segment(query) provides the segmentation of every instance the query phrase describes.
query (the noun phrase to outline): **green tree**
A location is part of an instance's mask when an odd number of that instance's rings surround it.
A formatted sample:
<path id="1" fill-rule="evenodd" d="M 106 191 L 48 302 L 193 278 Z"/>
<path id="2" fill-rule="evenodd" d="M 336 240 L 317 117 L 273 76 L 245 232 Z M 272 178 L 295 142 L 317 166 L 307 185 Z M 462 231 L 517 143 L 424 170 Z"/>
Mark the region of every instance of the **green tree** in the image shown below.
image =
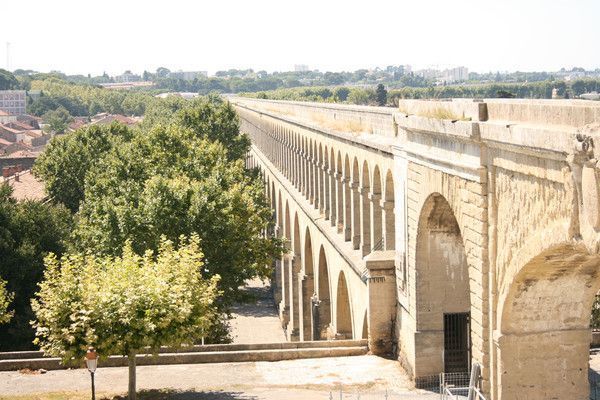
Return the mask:
<path id="1" fill-rule="evenodd" d="M 350 91 L 351 90 L 346 87 L 339 87 L 334 90 L 334 95 L 335 101 L 340 102 L 345 102 L 347 99 L 350 92 Z"/>
<path id="2" fill-rule="evenodd" d="M 13 294 L 8 292 L 6 288 L 6 281 L 0 280 L 0 324 L 9 322 L 14 313 L 13 311 L 9 311 L 9 305 L 13 298 Z"/>
<path id="3" fill-rule="evenodd" d="M 229 160 L 241 160 L 249 150 L 250 146 L 250 139 L 244 134 L 240 134 L 239 129 L 239 121 L 235 111 L 229 102 L 224 102 L 217 96 L 213 96 L 208 99 L 200 99 L 190 106 L 183 109 L 177 115 L 177 121 L 184 127 L 191 129 L 197 137 L 211 141 L 217 141 L 226 146 Z"/>
<path id="4" fill-rule="evenodd" d="M 60 133 L 64 133 L 67 128 L 69 123 L 73 121 L 71 114 L 63 107 L 61 106 L 55 110 L 46 112 L 43 116 L 43 119 L 46 124 L 47 125 L 45 129 L 50 132 Z"/>
<path id="5" fill-rule="evenodd" d="M 0 69 L 0 90 L 9 90 L 18 89 L 19 87 L 19 83 L 16 77 L 10 72 L 4 69 Z"/>
<path id="6" fill-rule="evenodd" d="M 147 346 L 155 355 L 161 346 L 178 346 L 195 343 L 210 326 L 215 309 L 218 277 L 206 278 L 202 275 L 203 265 L 198 236 L 193 235 L 190 239 L 182 237 L 178 248 L 170 241 L 163 239 L 156 254 L 150 250 L 139 256 L 127 244 L 119 257 L 98 256 L 87 253 L 71 253 L 59 259 L 52 254 L 45 259 L 46 269 L 37 297 L 32 301 L 32 307 L 35 312 L 36 341 L 47 354 L 61 358 L 65 364 L 79 363 L 89 346 L 94 347 L 102 357 L 117 354 L 127 356 L 129 364 L 129 399 L 134 400 L 136 396 L 135 362 L 136 354 L 147 351 Z"/>
<path id="7" fill-rule="evenodd" d="M 387 91 L 384 86 L 383 84 L 378 84 L 376 90 L 376 97 L 377 105 L 380 106 L 385 106 L 387 103 Z"/>
<path id="8" fill-rule="evenodd" d="M 0 350 L 31 350 L 34 333 L 29 323 L 33 317 L 30 302 L 37 288 L 37 284 L 42 278 L 44 266 L 43 259 L 49 251 L 60 254 L 66 250 L 67 243 L 72 227 L 70 213 L 62 206 L 36 201 L 17 202 L 11 197 L 12 187 L 0 183 L 0 275 L 6 282 L 6 290 L 14 295 L 11 305 L 14 315 L 10 322 L 0 327 Z M 4 308 L 0 303 L 0 309 Z"/>
<path id="9" fill-rule="evenodd" d="M 77 211 L 84 195 L 85 175 L 113 146 L 115 142 L 119 143 L 131 137 L 129 129 L 121 124 L 115 123 L 108 126 L 99 126 L 95 125 L 80 129 L 67 135 L 55 137 L 50 141 L 45 150 L 36 161 L 33 168 L 34 175 L 43 180 L 48 195 L 56 201 L 62 203 L 73 212 Z"/>

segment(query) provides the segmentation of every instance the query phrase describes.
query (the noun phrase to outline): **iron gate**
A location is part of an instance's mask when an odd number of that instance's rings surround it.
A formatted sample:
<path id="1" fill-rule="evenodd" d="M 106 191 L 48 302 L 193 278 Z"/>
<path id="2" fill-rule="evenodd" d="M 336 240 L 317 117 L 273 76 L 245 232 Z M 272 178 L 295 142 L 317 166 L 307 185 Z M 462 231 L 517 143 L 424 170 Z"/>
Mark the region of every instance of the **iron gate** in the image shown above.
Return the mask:
<path id="1" fill-rule="evenodd" d="M 470 313 L 450 313 L 444 315 L 444 368 L 446 373 L 451 373 L 468 372 L 471 359 L 470 328 Z"/>

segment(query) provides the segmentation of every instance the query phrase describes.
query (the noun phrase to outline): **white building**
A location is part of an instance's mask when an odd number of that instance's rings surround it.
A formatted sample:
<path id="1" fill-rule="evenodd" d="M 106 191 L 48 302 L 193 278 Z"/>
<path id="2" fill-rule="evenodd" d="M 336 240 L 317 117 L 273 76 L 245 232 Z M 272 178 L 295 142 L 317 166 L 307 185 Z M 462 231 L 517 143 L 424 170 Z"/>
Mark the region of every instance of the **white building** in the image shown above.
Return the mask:
<path id="1" fill-rule="evenodd" d="M 309 66 L 305 64 L 298 64 L 294 65 L 294 71 L 297 72 L 308 72 L 309 70 Z"/>
<path id="2" fill-rule="evenodd" d="M 4 111 L 9 114 L 14 115 L 22 115 L 26 113 L 26 91 L 22 90 L 2 90 L 0 93 L 0 110 Z"/>

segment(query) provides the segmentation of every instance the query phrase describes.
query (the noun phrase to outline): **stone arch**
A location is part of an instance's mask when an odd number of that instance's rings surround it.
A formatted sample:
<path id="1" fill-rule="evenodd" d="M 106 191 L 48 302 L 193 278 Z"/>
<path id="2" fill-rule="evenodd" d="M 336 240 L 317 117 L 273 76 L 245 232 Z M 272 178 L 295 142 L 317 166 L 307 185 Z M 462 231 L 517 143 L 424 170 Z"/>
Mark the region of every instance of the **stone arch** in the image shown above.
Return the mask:
<path id="1" fill-rule="evenodd" d="M 318 324 L 315 324 L 315 331 L 318 335 L 314 337 L 316 341 L 318 339 L 324 340 L 327 339 L 327 330 L 331 323 L 331 301 L 330 290 L 329 269 L 324 247 L 321 245 L 319 252 L 318 277 L 318 283 L 317 287 L 318 291 Z"/>
<path id="2" fill-rule="evenodd" d="M 364 160 L 361 172 L 360 199 L 361 206 L 360 210 L 361 236 L 362 253 L 363 257 L 367 255 L 371 252 L 371 232 L 372 228 L 371 213 L 371 201 L 369 198 L 369 191 L 371 186 L 368 161 Z"/>
<path id="3" fill-rule="evenodd" d="M 276 232 L 275 232 L 277 237 L 281 237 L 283 233 L 283 210 L 281 190 L 279 190 L 278 193 L 278 206 L 276 215 L 277 219 L 277 225 Z"/>
<path id="4" fill-rule="evenodd" d="M 343 339 L 353 339 L 353 331 L 352 316 L 349 292 L 344 272 L 340 271 L 337 284 L 336 309 L 336 328 L 337 336 Z"/>
<path id="5" fill-rule="evenodd" d="M 388 170 L 386 174 L 382 206 L 383 210 L 383 229 L 385 250 L 395 250 L 396 246 L 395 245 L 396 240 L 395 235 L 395 200 L 394 179 L 391 170 Z"/>
<path id="6" fill-rule="evenodd" d="M 344 223 L 343 230 L 344 240 L 348 241 L 352 240 L 352 207 L 351 184 L 352 173 L 350 167 L 349 155 L 348 157 L 347 153 L 344 158 L 343 187 L 343 192 L 342 196 L 343 200 L 343 205 Z"/>
<path id="7" fill-rule="evenodd" d="M 371 197 L 370 201 L 371 213 L 371 226 L 372 230 L 371 235 L 371 245 L 373 250 L 384 250 L 385 246 L 383 240 L 384 237 L 383 232 L 382 216 L 383 212 L 381 206 L 382 195 L 381 194 L 382 190 L 381 177 L 379 166 L 375 165 L 373 172 L 372 182 L 370 195 Z"/>
<path id="8" fill-rule="evenodd" d="M 336 174 L 335 170 L 336 166 L 335 159 L 335 154 L 334 150 L 332 146 L 330 146 L 329 154 L 327 155 L 328 159 L 328 168 L 326 172 L 326 175 L 328 179 L 328 204 L 326 205 L 328 209 L 330 221 L 330 226 L 336 226 L 338 217 L 337 202 L 337 189 L 338 183 Z"/>
<path id="9" fill-rule="evenodd" d="M 323 152 L 320 167 L 321 168 L 320 173 L 321 178 L 320 191 L 321 189 L 320 198 L 320 207 L 323 213 L 324 213 L 325 219 L 329 219 L 330 216 L 329 211 L 329 203 L 330 199 L 329 194 L 329 175 L 328 171 L 329 167 L 328 147 L 325 145 L 323 148 Z"/>
<path id="10" fill-rule="evenodd" d="M 337 232 L 342 234 L 345 221 L 343 202 L 344 181 L 343 172 L 342 159 L 340 150 L 337 153 L 337 161 L 338 162 L 334 163 L 334 155 L 332 150 L 332 165 L 331 169 L 333 170 L 335 164 L 336 188 L 336 197 L 335 202 L 336 212 Z"/>
<path id="11" fill-rule="evenodd" d="M 358 160 L 355 156 L 352 167 L 352 177 L 350 185 L 351 189 L 350 194 L 351 198 L 352 240 L 353 248 L 356 250 L 360 249 L 361 239 L 361 227 L 360 229 L 361 222 L 360 218 L 361 210 L 360 203 L 361 205 L 359 189 L 360 191 L 360 182 L 359 178 L 360 174 L 359 169 Z"/>
<path id="12" fill-rule="evenodd" d="M 523 265 L 502 292 L 498 307 L 499 327 L 495 341 L 498 360 L 497 383 L 498 398 L 525 398 L 534 400 L 552 398 L 588 399 L 589 395 L 588 370 L 589 366 L 590 326 L 590 313 L 595 296 L 600 288 L 600 255 L 591 253 L 584 245 L 572 242 L 564 242 L 547 247 Z"/>
<path id="13" fill-rule="evenodd" d="M 424 202 L 418 222 L 416 257 L 416 319 L 415 376 L 424 376 L 437 374 L 443 372 L 457 372 L 469 370 L 470 365 L 470 291 L 467 258 L 461 232 L 455 214 L 446 199 L 440 193 L 433 193 Z M 461 338 L 460 342 L 445 343 L 445 337 Z"/>
<path id="14" fill-rule="evenodd" d="M 288 340 L 295 341 L 299 340 L 300 306 L 299 291 L 298 278 L 302 268 L 301 259 L 301 250 L 300 227 L 297 211 L 294 216 L 294 223 L 292 244 L 293 254 L 291 258 L 291 268 L 289 268 L 290 275 L 289 280 L 291 286 L 290 295 L 290 321 L 286 334 L 287 332 Z"/>
<path id="15" fill-rule="evenodd" d="M 307 226 L 304 235 L 303 258 L 303 273 L 301 285 L 302 287 L 302 325 L 302 330 L 301 334 L 302 340 L 313 340 L 313 326 L 312 303 L 313 296 L 315 292 L 314 283 L 313 252 L 313 248 L 310 230 Z"/>

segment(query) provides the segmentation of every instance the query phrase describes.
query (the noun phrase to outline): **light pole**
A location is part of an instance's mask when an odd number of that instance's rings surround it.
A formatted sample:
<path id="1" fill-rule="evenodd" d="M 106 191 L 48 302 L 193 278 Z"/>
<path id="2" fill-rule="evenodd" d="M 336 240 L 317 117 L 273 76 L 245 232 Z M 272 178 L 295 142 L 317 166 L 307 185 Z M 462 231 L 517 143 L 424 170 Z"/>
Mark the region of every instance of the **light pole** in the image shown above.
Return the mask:
<path id="1" fill-rule="evenodd" d="M 89 347 L 86 354 L 85 359 L 86 365 L 91 375 L 92 398 L 92 400 L 95 400 L 95 390 L 94 375 L 97 367 L 98 359 L 98 355 L 93 347 Z"/>

